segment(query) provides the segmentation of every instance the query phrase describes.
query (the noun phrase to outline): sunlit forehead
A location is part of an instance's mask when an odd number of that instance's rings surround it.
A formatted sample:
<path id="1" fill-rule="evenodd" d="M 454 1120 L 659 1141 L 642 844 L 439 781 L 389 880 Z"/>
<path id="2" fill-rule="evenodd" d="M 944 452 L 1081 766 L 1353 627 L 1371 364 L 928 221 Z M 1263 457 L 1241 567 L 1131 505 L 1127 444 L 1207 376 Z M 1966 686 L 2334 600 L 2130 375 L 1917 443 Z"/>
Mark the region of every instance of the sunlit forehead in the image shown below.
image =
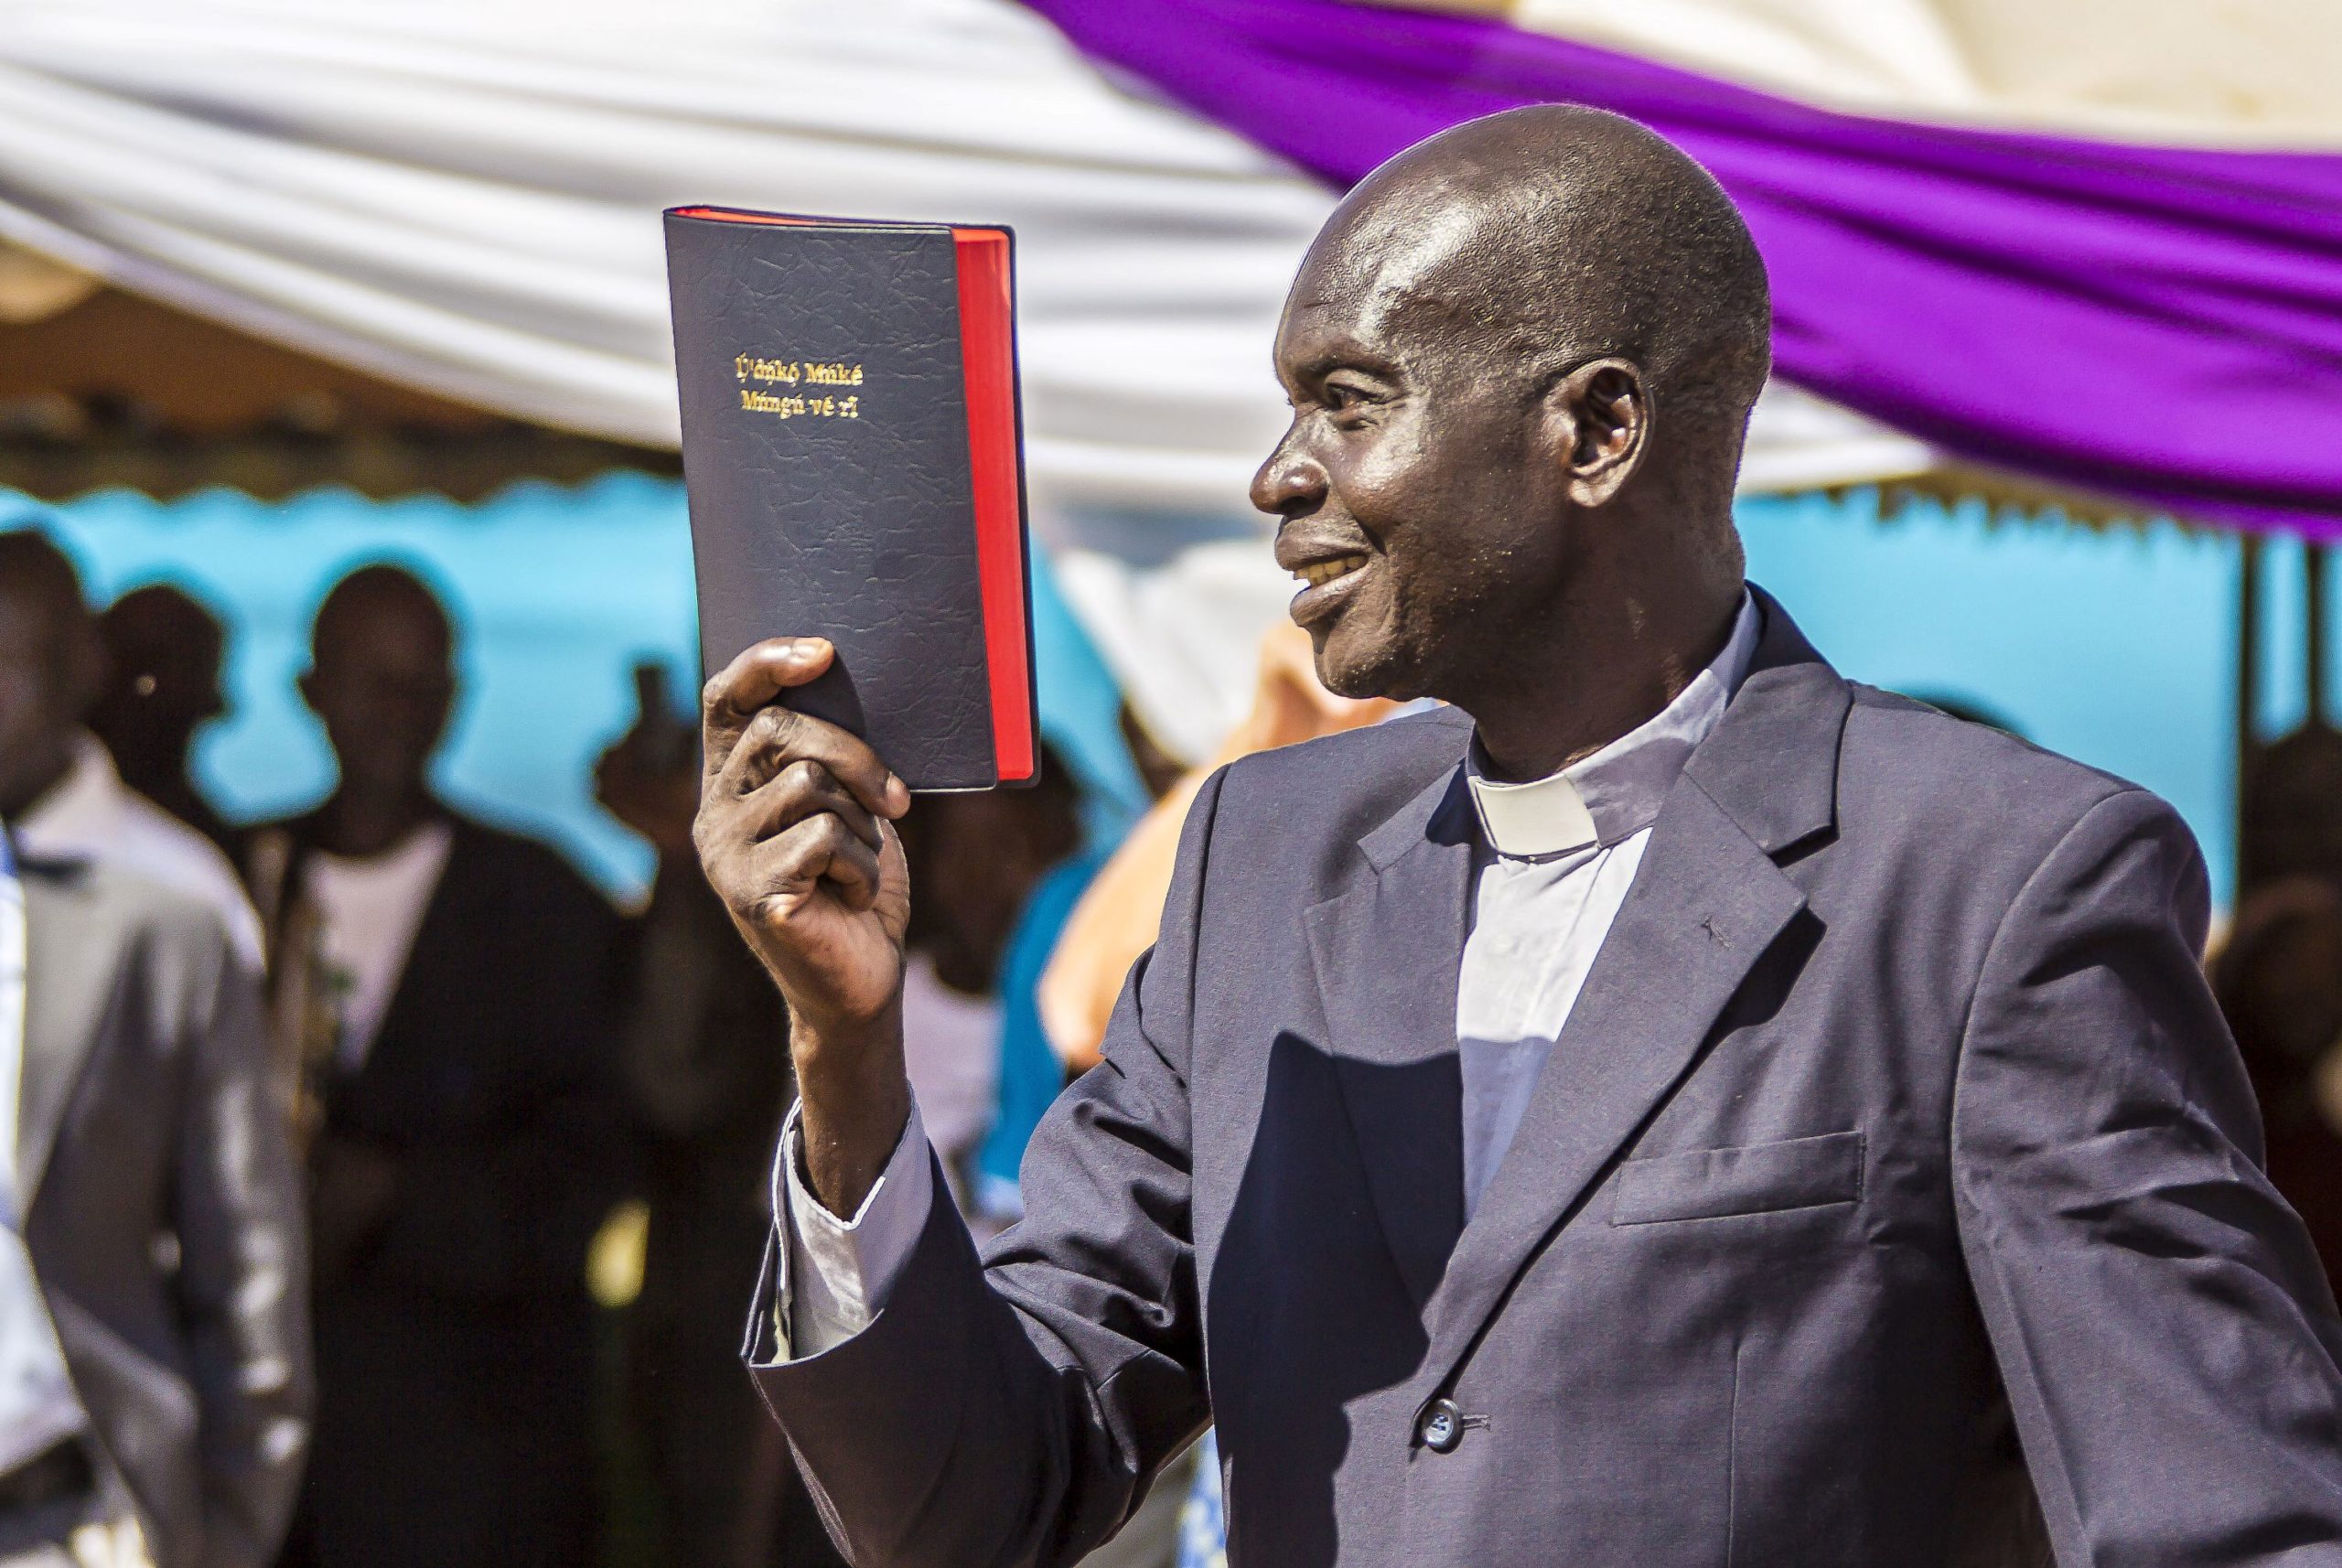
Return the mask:
<path id="1" fill-rule="evenodd" d="M 1438 200 L 1429 203 L 1378 201 L 1322 235 L 1301 271 L 1287 306 L 1276 347 L 1281 374 L 1305 375 L 1329 362 L 1396 364 L 1412 337 L 1407 317 L 1425 305 L 1456 304 L 1463 270 L 1454 263 L 1485 243 L 1484 218 L 1461 201 Z"/>

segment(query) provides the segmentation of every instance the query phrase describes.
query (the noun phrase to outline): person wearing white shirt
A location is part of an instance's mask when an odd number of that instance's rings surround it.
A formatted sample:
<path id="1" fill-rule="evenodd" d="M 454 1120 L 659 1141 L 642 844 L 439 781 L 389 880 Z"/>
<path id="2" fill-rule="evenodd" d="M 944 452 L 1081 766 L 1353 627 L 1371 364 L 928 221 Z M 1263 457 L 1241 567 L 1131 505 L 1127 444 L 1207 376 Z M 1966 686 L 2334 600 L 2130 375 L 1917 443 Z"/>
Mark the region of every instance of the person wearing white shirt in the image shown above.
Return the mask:
<path id="1" fill-rule="evenodd" d="M 0 1495 L 14 1487 L 20 1495 L 14 1507 L 0 1496 L 0 1541 L 5 1541 L 12 1513 L 20 1515 L 51 1500 L 39 1495 L 43 1469 L 58 1475 L 69 1498 L 76 1481 L 86 1487 L 87 1462 L 79 1446 L 89 1422 L 73 1387 L 26 1240 L 22 1194 L 14 1160 L 0 1160 Z M 0 831 L 0 1151 L 16 1147 L 24 1047 L 26 943 L 24 897 L 8 834 Z M 0 1544 L 0 1563 L 17 1560 L 13 1549 Z"/>
<path id="2" fill-rule="evenodd" d="M 319 1393 L 315 1447 L 281 1568 L 571 1568 L 590 1557 L 594 1520 L 593 1304 L 586 1288 L 586 1250 L 629 1173 L 615 1053 L 614 910 L 553 849 L 457 811 L 435 792 L 430 770 L 457 699 L 454 618 L 419 576 L 387 562 L 357 568 L 330 589 L 317 612 L 301 693 L 320 721 L 338 768 L 334 790 L 307 813 L 252 831 L 252 885 L 270 922 L 280 1054 L 301 1064 L 300 1118 L 309 1142 Z"/>
<path id="3" fill-rule="evenodd" d="M 270 1568 L 285 1530 L 307 1441 L 312 1392 L 301 1194 L 281 1103 L 272 1088 L 252 950 L 232 938 L 217 902 L 145 871 L 111 833 L 27 844 L 5 818 L 74 772 L 72 620 L 83 613 L 69 567 L 49 544 L 27 534 L 0 534 L 0 1563 L 10 1568 Z"/>
<path id="4" fill-rule="evenodd" d="M 73 736 L 70 770 L 20 815 L 16 829 L 27 850 L 45 855 L 98 858 L 114 862 L 199 899 L 218 914 L 240 957 L 257 970 L 262 962 L 261 928 L 251 903 L 224 854 L 208 839 L 133 790 L 122 781 L 108 753 L 95 736 L 83 730 Z"/>

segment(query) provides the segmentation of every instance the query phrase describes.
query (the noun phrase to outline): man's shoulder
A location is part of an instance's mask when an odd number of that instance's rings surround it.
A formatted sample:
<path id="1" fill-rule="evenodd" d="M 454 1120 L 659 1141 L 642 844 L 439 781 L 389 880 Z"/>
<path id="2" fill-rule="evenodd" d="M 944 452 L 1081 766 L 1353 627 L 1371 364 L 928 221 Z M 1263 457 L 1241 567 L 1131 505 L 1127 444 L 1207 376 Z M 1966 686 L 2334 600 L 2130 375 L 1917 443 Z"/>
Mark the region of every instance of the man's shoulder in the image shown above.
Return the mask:
<path id="1" fill-rule="evenodd" d="M 470 811 L 449 810 L 448 818 L 455 833 L 449 854 L 450 874 L 473 877 L 504 894 L 586 918 L 616 920 L 616 911 L 565 853 L 550 841 L 517 828 L 492 822 Z"/>
<path id="2" fill-rule="evenodd" d="M 2036 859 L 2099 805 L 2118 797 L 2129 797 L 2145 815 L 2178 820 L 2171 808 L 2137 784 L 1988 725 L 1964 719 L 1894 693 L 1849 682 L 1851 696 L 1839 768 L 1841 811 L 1863 822 L 1884 823 L 1936 836 L 1947 851 L 1971 842 L 2000 846 L 2004 853 Z"/>
<path id="3" fill-rule="evenodd" d="M 81 972 L 100 973 L 110 986 L 129 972 L 164 994 L 185 993 L 201 1004 L 229 970 L 252 974 L 241 933 L 232 930 L 215 899 L 177 881 L 113 857 L 50 859 L 27 856 L 20 868 L 30 941 L 40 941 L 43 926 L 54 919 L 69 931 L 82 960 Z M 94 952 L 108 955 L 113 962 L 91 964 L 86 961 Z"/>
<path id="4" fill-rule="evenodd" d="M 500 824 L 474 811 L 440 802 L 441 819 L 451 832 L 447 875 L 519 888 L 552 888 L 562 894 L 607 902 L 568 856 L 552 843 L 523 830 Z M 297 844 L 310 841 L 318 815 L 312 811 L 253 824 L 247 832 L 255 844 L 277 838 Z"/>
<path id="5" fill-rule="evenodd" d="M 67 858 L 87 859 L 111 870 L 130 873 L 136 883 L 172 894 L 167 903 L 191 901 L 209 909 L 229 935 L 242 959 L 256 967 L 261 961 L 260 929 L 237 869 L 215 843 L 127 786 L 109 778 L 105 813 L 86 831 L 57 848 Z"/>

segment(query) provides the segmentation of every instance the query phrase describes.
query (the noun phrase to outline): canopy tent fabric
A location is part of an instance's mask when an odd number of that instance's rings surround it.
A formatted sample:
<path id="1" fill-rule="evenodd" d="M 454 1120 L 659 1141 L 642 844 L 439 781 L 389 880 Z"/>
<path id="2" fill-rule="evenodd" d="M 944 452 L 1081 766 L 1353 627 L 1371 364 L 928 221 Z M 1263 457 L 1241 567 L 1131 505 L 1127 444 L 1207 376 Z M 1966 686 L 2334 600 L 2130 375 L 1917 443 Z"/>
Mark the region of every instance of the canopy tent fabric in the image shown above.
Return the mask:
<path id="1" fill-rule="evenodd" d="M 1028 445 L 1037 520 L 1072 604 L 1159 738 L 1188 757 L 1208 752 L 1249 691 L 1252 639 L 1290 590 L 1268 561 L 1242 488 L 1284 418 L 1264 349 L 1293 264 L 1334 199 L 1327 187 L 1243 136 L 1166 102 L 1114 64 L 1101 69 L 1010 0 L 422 0 L 394 7 L 351 7 L 328 0 L 0 0 L 0 234 L 135 290 L 380 375 L 539 423 L 646 444 L 672 444 L 675 420 L 657 208 L 703 200 L 822 212 L 1007 221 L 1019 230 Z M 2212 27 L 2207 0 L 2136 0 L 2146 21 L 2069 68 L 2002 59 L 1973 35 L 1999 27 L 2061 48 L 2105 22 L 2087 1 L 1955 0 L 1659 0 L 1628 7 L 1510 0 L 1513 21 L 1472 44 L 1481 53 L 1549 26 L 1706 67 L 1734 59 L 1771 88 L 1928 116 L 2092 125 L 2126 116 L 2175 142 L 2315 134 L 2334 109 L 2304 59 L 2333 60 L 2332 25 L 2294 27 L 2272 44 L 2266 20 L 2311 0 L 2228 0 Z M 1758 490 L 1845 485 L 1914 474 L 1937 460 L 1927 442 L 1783 384 L 1760 404 L 1743 486 Z M 1455 19 L 1323 5 L 1305 52 L 1339 72 L 1358 41 Z M 1127 0 L 1133 26 L 1191 17 L 1198 43 L 1228 13 Z M 2186 59 L 2167 45 L 2185 16 L 2217 37 Z M 1252 107 L 1276 110 L 1284 83 Z"/>
<path id="2" fill-rule="evenodd" d="M 2333 88 L 2342 52 L 2342 10 L 2323 0 L 1640 0 L 1630 5 L 1609 0 L 1463 0 L 1448 8 L 1499 14 L 1520 27 L 1567 37 L 1829 106 L 1904 118 L 1988 124 L 2180 145 L 2342 147 L 2342 98 Z"/>
<path id="3" fill-rule="evenodd" d="M 1266 349 L 1293 267 L 1335 197 L 1238 136 L 1119 84 L 1009 0 L 439 0 L 362 8 L 329 0 L 0 0 L 0 235 L 184 308 L 393 380 L 544 424 L 651 445 L 674 444 L 675 403 L 658 209 L 696 200 L 836 214 L 1004 221 L 1017 228 L 1028 456 L 1039 527 L 1067 563 L 1067 591 L 1158 738 L 1186 757 L 1209 754 L 1249 693 L 1252 643 L 1291 591 L 1267 557 L 1244 488 L 1284 418 Z M 1759 415 L 1746 478 L 1759 490 L 1853 483 L 1925 469 L 1924 445 L 1783 387 Z"/>
<path id="4" fill-rule="evenodd" d="M 1295 261 L 1334 198 L 1235 136 L 1113 85 L 1036 18 L 1002 0 L 683 1 L 650 9 L 619 1 L 496 0 L 354 8 L 327 0 L 0 0 L 0 232 L 135 289 L 393 379 L 552 425 L 671 447 L 676 417 L 658 209 L 695 200 L 843 215 L 1007 221 L 1018 230 L 1029 456 L 1035 481 L 1059 502 L 1244 509 L 1243 486 L 1282 422 L 1265 344 Z M 1923 448 L 1795 399 L 1774 439 L 1761 432 L 1752 480 L 1769 489 L 1886 477 L 1926 465 Z"/>
<path id="5" fill-rule="evenodd" d="M 1033 0 L 1085 48 L 1332 181 L 1347 184 L 1410 143 L 1467 118 L 1526 103 L 1572 101 L 1616 110 L 1666 134 L 1712 170 L 1746 213 L 1773 274 L 1777 374 L 1965 458 L 2116 494 L 2176 515 L 2329 538 L 2342 531 L 2342 154 L 2161 146 L 1901 121 L 1839 113 L 1498 20 L 1359 7 L 1335 0 Z"/>

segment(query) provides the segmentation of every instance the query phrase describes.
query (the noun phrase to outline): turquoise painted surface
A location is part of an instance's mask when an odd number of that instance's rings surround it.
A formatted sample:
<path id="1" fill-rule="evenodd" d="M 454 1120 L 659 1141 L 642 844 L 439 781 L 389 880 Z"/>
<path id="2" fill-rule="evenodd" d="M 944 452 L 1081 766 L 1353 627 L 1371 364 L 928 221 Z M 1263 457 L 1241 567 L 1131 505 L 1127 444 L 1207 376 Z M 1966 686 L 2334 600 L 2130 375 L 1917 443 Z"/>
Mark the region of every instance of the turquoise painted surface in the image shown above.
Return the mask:
<path id="1" fill-rule="evenodd" d="M 664 661 L 680 702 L 695 698 L 698 678 L 688 526 L 680 483 L 620 472 L 574 489 L 523 484 L 473 507 L 428 497 L 381 503 L 340 490 L 322 490 L 274 505 L 222 490 L 164 503 L 130 492 L 97 493 L 57 508 L 0 496 L 0 523 L 44 522 L 70 546 L 100 599 L 152 580 L 178 582 L 232 625 L 227 686 L 233 711 L 199 738 L 199 775 L 231 817 L 283 813 L 317 799 L 329 788 L 333 768 L 320 732 L 294 691 L 314 609 L 332 582 L 359 563 L 389 557 L 414 566 L 443 592 L 460 627 L 465 693 L 436 773 L 448 795 L 493 820 L 547 835 L 614 893 L 639 889 L 650 868 L 646 850 L 591 801 L 592 760 L 633 720 L 632 666 L 639 660 Z M 1036 578 L 1036 643 L 1045 730 L 1094 789 L 1093 829 L 1112 834 L 1139 793 L 1112 721 L 1119 698 L 1111 679 L 1044 575 Z"/>
<path id="2" fill-rule="evenodd" d="M 448 792 L 493 817 L 549 834 L 614 890 L 637 886 L 646 867 L 640 848 L 591 804 L 587 775 L 593 757 L 630 720 L 634 660 L 665 660 L 679 693 L 695 690 L 689 544 L 680 485 L 621 473 L 571 489 L 523 485 L 475 507 L 424 498 L 382 504 L 331 490 L 270 506 L 225 491 L 166 504 L 128 493 L 94 494 L 60 508 L 0 504 L 0 516 L 47 520 L 67 539 L 103 596 L 157 577 L 180 581 L 233 618 L 232 714 L 202 737 L 203 778 L 235 813 L 282 811 L 317 798 L 331 778 L 323 742 L 292 690 L 309 617 L 327 585 L 353 564 L 387 555 L 421 564 L 450 598 L 465 633 L 467 694 L 440 770 Z M 2182 811 L 2204 842 L 2219 889 L 2229 886 L 2236 544 L 2165 526 L 2097 532 L 2052 522 L 1992 521 L 1982 510 L 1916 506 L 1882 523 L 1873 497 L 1752 500 L 1742 508 L 1752 575 L 1783 598 L 1822 650 L 1852 676 L 1920 695 L 1959 698 L 1995 710 L 2036 740 L 2155 789 Z M 1113 685 L 1042 573 L 1037 585 L 1037 650 L 1045 729 L 1102 789 L 1096 825 L 1110 833 L 1136 794 L 1112 727 Z M 2298 552 L 2279 545 L 2271 555 L 2268 726 L 2298 720 L 2302 592 Z"/>

